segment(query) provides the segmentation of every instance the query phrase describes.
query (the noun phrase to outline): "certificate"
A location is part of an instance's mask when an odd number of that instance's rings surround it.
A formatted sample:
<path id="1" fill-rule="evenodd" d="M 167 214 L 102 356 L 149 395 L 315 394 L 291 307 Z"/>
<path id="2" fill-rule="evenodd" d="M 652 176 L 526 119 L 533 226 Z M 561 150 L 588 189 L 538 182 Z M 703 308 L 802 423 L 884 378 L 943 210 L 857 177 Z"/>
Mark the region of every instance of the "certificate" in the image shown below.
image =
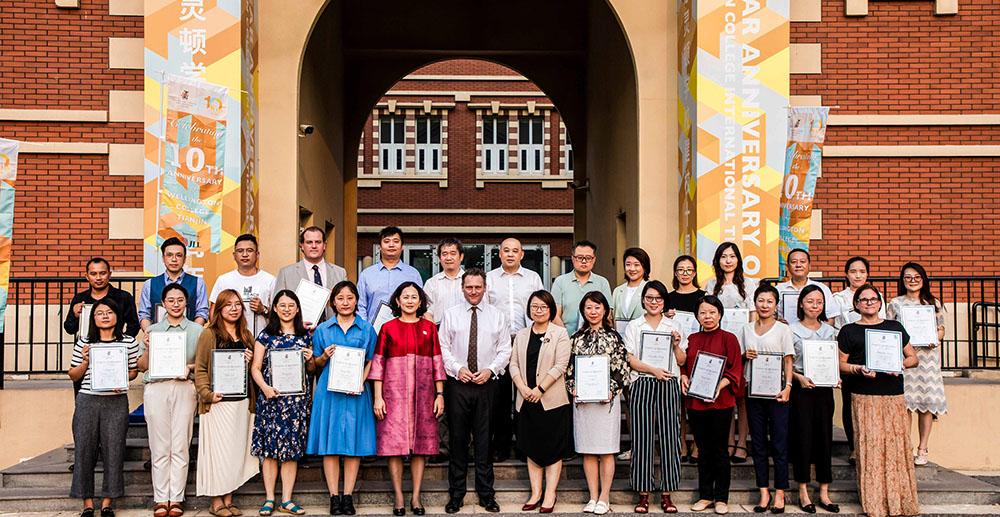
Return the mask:
<path id="1" fill-rule="evenodd" d="M 294 348 L 296 349 L 269 350 L 269 358 L 271 378 L 271 387 L 277 391 L 280 396 L 305 394 L 305 362 L 302 348 Z"/>
<path id="2" fill-rule="evenodd" d="M 149 333 L 149 379 L 175 379 L 188 377 L 187 346 L 187 332 L 178 332 L 157 331 Z"/>
<path id="3" fill-rule="evenodd" d="M 856 312 L 856 311 L 852 309 L 843 313 L 846 324 L 856 323 L 856 322 L 860 321 L 861 317 L 860 313 Z"/>
<path id="4" fill-rule="evenodd" d="M 385 301 L 381 302 L 376 314 L 375 318 L 372 324 L 376 332 L 380 332 L 381 327 L 387 322 L 395 318 L 389 305 Z"/>
<path id="5" fill-rule="evenodd" d="M 321 321 L 327 307 L 332 291 L 305 279 L 301 279 L 295 290 L 295 293 L 299 300 L 303 319 L 304 322 L 316 325 Z"/>
<path id="6" fill-rule="evenodd" d="M 901 373 L 903 369 L 902 363 L 903 359 L 902 348 L 902 333 L 895 331 L 884 331 L 872 329 L 865 329 L 865 367 L 871 371 L 887 373 Z"/>
<path id="7" fill-rule="evenodd" d="M 85 340 L 88 338 L 93 304 L 82 304 L 81 311 L 79 318 L 79 336 Z"/>
<path id="8" fill-rule="evenodd" d="M 750 323 L 750 309 L 742 308 L 725 308 L 721 323 L 721 328 L 731 333 L 738 335 L 739 331 L 747 324 Z"/>
<path id="9" fill-rule="evenodd" d="M 785 291 L 781 293 L 781 315 L 789 325 L 799 321 L 798 314 L 798 301 L 800 294 L 798 291 Z"/>
<path id="10" fill-rule="evenodd" d="M 759 352 L 756 358 L 749 361 L 748 367 L 749 371 L 749 397 L 774 399 L 778 395 L 784 386 L 783 355 L 779 353 L 767 353 Z"/>
<path id="11" fill-rule="evenodd" d="M 123 343 L 110 343 L 91 346 L 89 353 L 89 366 L 91 378 L 91 390 L 97 392 L 105 392 L 128 389 L 128 354 L 127 345 Z"/>
<path id="12" fill-rule="evenodd" d="M 938 327 L 935 307 L 932 305 L 920 305 L 916 306 L 902 306 L 900 309 L 900 320 L 910 337 L 910 343 L 914 346 L 928 346 L 938 344 Z"/>
<path id="13" fill-rule="evenodd" d="M 243 398 L 247 396 L 247 375 L 248 371 L 243 349 L 217 349 L 213 351 L 212 370 L 212 384 L 214 392 L 222 394 L 224 398 Z"/>
<path id="14" fill-rule="evenodd" d="M 713 402 L 716 397 L 716 393 L 723 374 L 726 358 L 722 356 L 705 352 L 699 352 L 696 357 L 694 367 L 689 382 L 689 386 L 687 392 L 689 396 L 700 399 L 707 402 Z"/>
<path id="15" fill-rule="evenodd" d="M 363 392 L 365 354 L 365 350 L 346 346 L 336 346 L 328 367 L 328 378 L 327 391 L 354 394 Z"/>
<path id="16" fill-rule="evenodd" d="M 802 340 L 803 375 L 818 387 L 835 387 L 840 383 L 839 366 L 839 349 L 836 341 L 818 340 Z"/>
<path id="17" fill-rule="evenodd" d="M 580 355 L 575 357 L 574 368 L 574 373 L 576 388 L 576 401 L 581 402 L 604 402 L 610 400 L 610 368 L 609 357 L 605 355 Z"/>
<path id="18" fill-rule="evenodd" d="M 673 320 L 681 327 L 683 335 L 689 335 L 700 331 L 700 325 L 694 313 L 683 311 L 676 311 Z"/>
<path id="19" fill-rule="evenodd" d="M 616 330 L 620 336 L 624 337 L 627 327 L 631 320 L 623 319 L 615 320 L 615 326 Z"/>
<path id="20" fill-rule="evenodd" d="M 661 332 L 643 331 L 640 336 L 639 353 L 639 360 L 648 365 L 665 370 L 669 373 L 671 371 L 673 362 L 673 337 L 671 333 L 665 332 Z"/>

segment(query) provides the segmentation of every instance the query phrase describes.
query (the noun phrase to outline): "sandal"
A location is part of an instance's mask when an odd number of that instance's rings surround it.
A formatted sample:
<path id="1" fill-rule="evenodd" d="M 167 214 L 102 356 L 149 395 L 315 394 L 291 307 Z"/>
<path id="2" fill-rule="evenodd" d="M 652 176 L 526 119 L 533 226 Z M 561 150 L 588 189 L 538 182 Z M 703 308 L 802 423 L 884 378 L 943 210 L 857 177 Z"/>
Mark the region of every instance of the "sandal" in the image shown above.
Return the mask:
<path id="1" fill-rule="evenodd" d="M 243 515 L 242 511 L 236 506 L 233 504 L 229 504 L 225 506 L 233 516 L 239 516 Z"/>
<path id="2" fill-rule="evenodd" d="M 748 451 L 746 447 L 738 446 L 733 446 L 734 452 L 730 457 L 732 463 L 741 464 L 746 463 L 747 459 L 747 455 Z M 745 456 L 738 456 L 736 452 L 741 450 L 744 452 Z"/>
<path id="3" fill-rule="evenodd" d="M 168 517 L 169 512 L 169 508 L 168 504 L 164 503 L 156 503 L 153 508 L 153 517 Z"/>
<path id="4" fill-rule="evenodd" d="M 638 502 L 634 508 L 634 513 L 641 514 L 647 514 L 649 510 L 649 496 L 645 494 L 640 494 Z"/>
<path id="5" fill-rule="evenodd" d="M 661 494 L 661 508 L 664 513 L 678 513 L 678 508 L 673 504 L 669 493 L 665 492 Z"/>
<path id="6" fill-rule="evenodd" d="M 264 501 L 264 503 L 259 510 L 259 515 L 265 517 L 270 516 L 273 514 L 275 507 L 275 501 L 270 499 Z"/>
<path id="7" fill-rule="evenodd" d="M 231 511 L 224 505 L 217 507 L 208 509 L 210 514 L 216 517 L 232 517 L 233 515 Z"/>
<path id="8" fill-rule="evenodd" d="M 184 513 L 184 509 L 182 503 L 170 503 L 169 512 L 169 517 L 181 517 Z"/>
<path id="9" fill-rule="evenodd" d="M 284 513 L 295 515 L 303 515 L 306 513 L 305 510 L 300 507 L 292 501 L 286 501 L 281 503 L 278 509 L 279 512 Z"/>

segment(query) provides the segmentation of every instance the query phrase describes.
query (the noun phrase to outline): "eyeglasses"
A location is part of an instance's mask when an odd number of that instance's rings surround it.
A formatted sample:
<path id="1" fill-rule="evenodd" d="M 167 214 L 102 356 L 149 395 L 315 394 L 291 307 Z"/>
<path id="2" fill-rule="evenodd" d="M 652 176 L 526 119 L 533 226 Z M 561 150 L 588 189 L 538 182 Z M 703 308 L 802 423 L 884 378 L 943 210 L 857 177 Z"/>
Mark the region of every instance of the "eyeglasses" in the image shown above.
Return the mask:
<path id="1" fill-rule="evenodd" d="M 875 304 L 881 302 L 880 298 L 876 297 L 872 298 L 859 298 L 858 301 L 859 304 Z"/>
<path id="2" fill-rule="evenodd" d="M 539 312 L 543 311 L 548 310 L 548 306 L 546 305 L 531 305 L 530 308 L 533 311 Z"/>
<path id="3" fill-rule="evenodd" d="M 593 261 L 597 258 L 594 256 L 573 255 L 575 256 L 572 256 L 573 259 L 582 263 L 588 263 Z"/>
<path id="4" fill-rule="evenodd" d="M 678 269 L 677 268 L 676 273 L 680 275 L 690 275 L 695 273 L 695 269 Z"/>
<path id="5" fill-rule="evenodd" d="M 97 311 L 99 312 L 95 312 L 92 314 L 96 317 L 106 317 L 113 316 L 115 312 L 109 311 Z"/>
<path id="6" fill-rule="evenodd" d="M 646 296 L 643 298 L 646 302 L 651 303 L 661 303 L 663 302 L 663 298 L 658 296 L 654 297 L 652 296 Z"/>
<path id="7" fill-rule="evenodd" d="M 915 282 L 922 281 L 922 277 L 918 275 L 907 275 L 903 277 L 903 280 L 907 282 Z"/>

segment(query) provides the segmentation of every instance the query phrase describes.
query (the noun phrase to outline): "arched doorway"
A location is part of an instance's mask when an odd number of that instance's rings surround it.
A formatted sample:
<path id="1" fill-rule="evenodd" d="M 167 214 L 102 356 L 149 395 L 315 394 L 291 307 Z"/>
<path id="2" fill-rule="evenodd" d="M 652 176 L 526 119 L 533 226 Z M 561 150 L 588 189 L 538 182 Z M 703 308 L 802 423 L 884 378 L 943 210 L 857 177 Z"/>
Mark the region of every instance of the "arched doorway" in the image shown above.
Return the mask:
<path id="1" fill-rule="evenodd" d="M 261 181 L 262 229 L 265 263 L 293 261 L 295 231 L 302 223 L 328 223 L 334 228 L 336 260 L 353 270 L 357 220 L 356 167 L 358 136 L 372 105 L 395 81 L 422 65 L 443 59 L 461 57 L 488 59 L 512 67 L 534 80 L 559 106 L 575 146 L 574 234 L 596 241 L 602 248 L 602 273 L 616 277 L 612 258 L 623 246 L 641 244 L 655 254 L 659 266 L 669 263 L 676 251 L 676 163 L 673 78 L 663 68 L 673 62 L 673 10 L 656 2 L 640 2 L 623 8 L 637 26 L 631 40 L 626 34 L 621 6 L 599 0 L 546 2 L 512 1 L 501 6 L 453 1 L 415 4 L 398 0 L 363 2 L 308 0 L 297 13 L 284 12 L 265 4 L 261 6 Z M 643 41 L 657 43 L 638 52 L 648 64 L 649 78 L 642 74 L 632 51 Z M 303 125 L 312 126 L 310 136 L 298 136 Z M 664 32 L 640 24 L 657 23 Z M 287 57 L 301 55 L 299 64 Z M 656 63 L 650 60 L 651 52 L 658 54 Z"/>

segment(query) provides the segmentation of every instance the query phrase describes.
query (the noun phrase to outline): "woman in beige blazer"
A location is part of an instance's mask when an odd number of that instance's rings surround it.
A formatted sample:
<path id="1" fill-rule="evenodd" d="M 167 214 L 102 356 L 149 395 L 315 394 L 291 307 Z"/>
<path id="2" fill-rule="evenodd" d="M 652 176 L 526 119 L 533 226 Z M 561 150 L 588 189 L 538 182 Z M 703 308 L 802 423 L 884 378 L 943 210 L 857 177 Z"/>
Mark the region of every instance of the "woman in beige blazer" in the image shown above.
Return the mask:
<path id="1" fill-rule="evenodd" d="M 516 407 L 518 414 L 517 440 L 519 449 L 527 456 L 531 495 L 521 511 L 532 511 L 538 508 L 541 513 L 552 513 L 555 503 L 557 486 L 561 473 L 562 459 L 573 453 L 572 428 L 572 413 L 564 380 L 564 375 L 571 356 L 571 343 L 565 328 L 551 323 L 556 315 L 555 301 L 547 291 L 538 290 L 528 298 L 527 313 L 533 324 L 515 335 L 509 369 L 512 380 L 517 390 Z M 544 499 L 542 496 L 543 475 L 545 483 Z"/>

